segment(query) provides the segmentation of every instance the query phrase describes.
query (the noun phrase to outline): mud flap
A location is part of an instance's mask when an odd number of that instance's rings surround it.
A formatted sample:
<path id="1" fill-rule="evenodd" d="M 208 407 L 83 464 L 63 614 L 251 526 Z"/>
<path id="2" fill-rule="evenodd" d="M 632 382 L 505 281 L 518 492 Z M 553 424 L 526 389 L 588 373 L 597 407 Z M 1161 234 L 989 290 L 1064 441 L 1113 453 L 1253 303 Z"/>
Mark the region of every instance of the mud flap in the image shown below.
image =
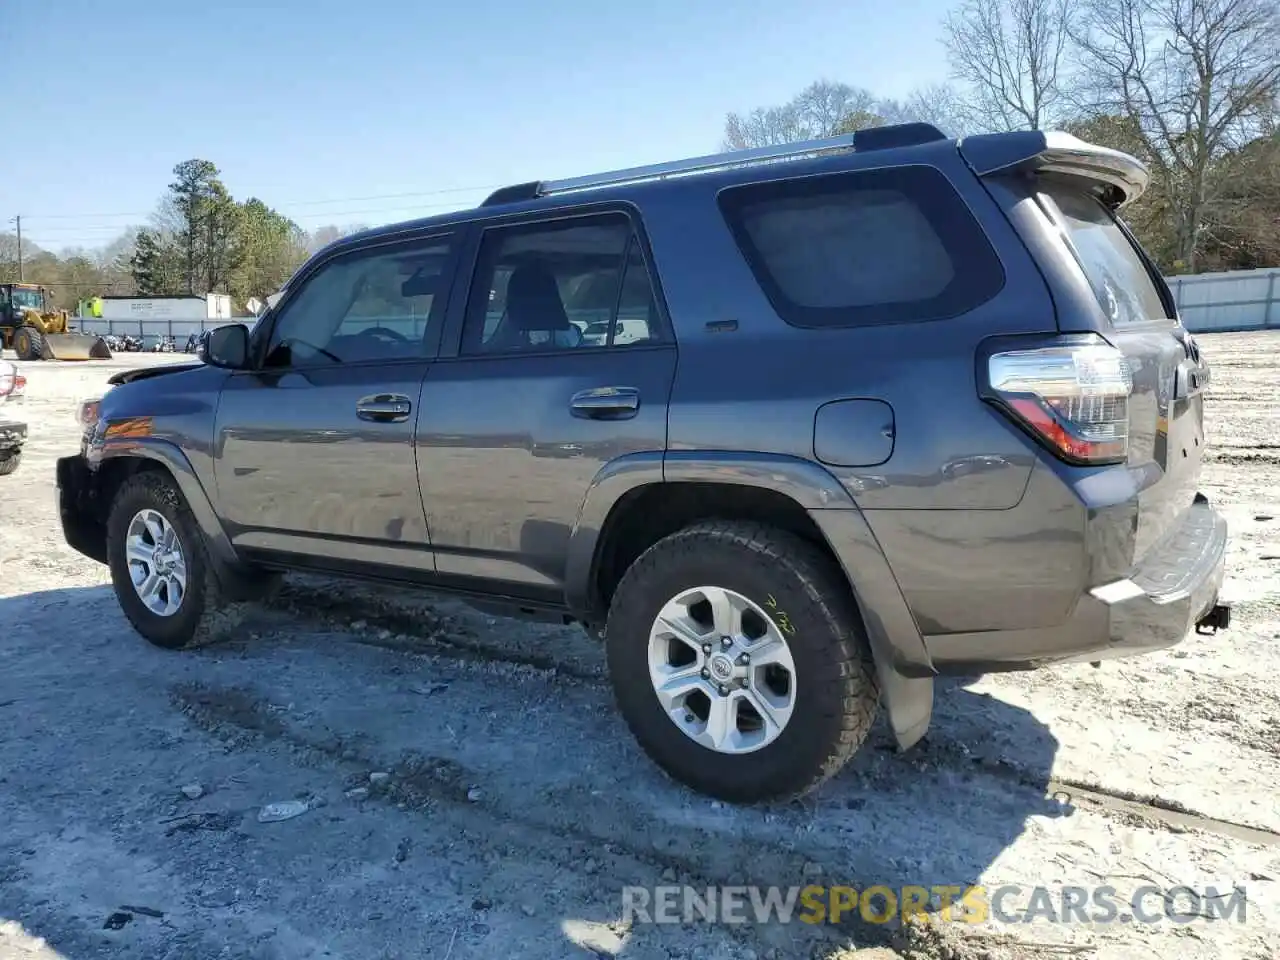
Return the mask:
<path id="1" fill-rule="evenodd" d="M 827 539 L 845 572 L 862 616 L 880 687 L 881 700 L 897 743 L 903 751 L 916 744 L 927 733 L 932 714 L 935 670 L 918 627 L 885 556 L 861 512 L 855 509 L 810 509 L 809 513 Z"/>
<path id="2" fill-rule="evenodd" d="M 893 640 L 887 635 L 883 622 L 863 600 L 859 599 L 875 666 L 881 697 L 894 738 L 900 749 L 905 750 L 919 742 L 927 732 L 931 722 L 934 699 L 934 680 L 932 676 L 905 676 L 897 667 Z"/>

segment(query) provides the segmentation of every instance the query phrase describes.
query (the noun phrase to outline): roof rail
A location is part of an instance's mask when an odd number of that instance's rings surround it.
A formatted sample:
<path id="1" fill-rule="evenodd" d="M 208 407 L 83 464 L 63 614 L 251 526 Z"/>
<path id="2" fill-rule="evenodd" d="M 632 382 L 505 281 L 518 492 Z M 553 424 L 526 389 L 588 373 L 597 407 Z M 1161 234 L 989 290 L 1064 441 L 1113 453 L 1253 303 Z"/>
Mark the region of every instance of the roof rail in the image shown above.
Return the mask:
<path id="1" fill-rule="evenodd" d="M 828 138 L 816 139 L 727 152 L 558 180 L 538 181 L 501 188 L 489 196 L 481 205 L 491 206 L 602 186 L 629 183 L 754 164 L 808 158 L 834 152 L 887 149 L 921 144 L 946 139 L 945 135 L 934 126 L 923 123 L 906 123 L 872 128 Z"/>
<path id="2" fill-rule="evenodd" d="M 481 206 L 492 206 L 535 199 L 539 196 L 542 184 L 537 180 L 525 183 L 515 184 L 499 188 L 492 193 L 482 202 Z"/>

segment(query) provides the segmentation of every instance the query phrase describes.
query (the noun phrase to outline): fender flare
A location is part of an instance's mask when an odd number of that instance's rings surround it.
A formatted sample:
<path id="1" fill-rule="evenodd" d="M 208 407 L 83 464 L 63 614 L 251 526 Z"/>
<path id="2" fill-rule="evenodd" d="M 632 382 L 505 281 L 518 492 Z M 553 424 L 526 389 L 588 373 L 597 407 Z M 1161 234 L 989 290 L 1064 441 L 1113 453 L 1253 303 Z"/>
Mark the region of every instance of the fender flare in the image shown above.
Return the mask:
<path id="1" fill-rule="evenodd" d="M 116 440 L 107 439 L 97 457 L 99 467 L 113 460 L 131 458 L 151 461 L 165 468 L 178 486 L 205 538 L 206 544 L 213 558 L 227 567 L 239 566 L 239 559 L 213 507 L 212 502 L 186 454 L 175 444 L 165 439 L 156 437 L 129 437 Z"/>
<path id="2" fill-rule="evenodd" d="M 607 462 L 599 469 L 587 489 L 570 532 L 565 571 L 565 589 L 567 606 L 577 618 L 585 622 L 595 605 L 592 587 L 597 555 L 604 526 L 612 509 L 627 494 L 641 487 L 663 482 L 663 453 L 658 451 L 627 454 Z"/>
<path id="3" fill-rule="evenodd" d="M 846 489 L 833 475 L 812 461 L 784 455 L 728 451 L 635 452 L 609 461 L 600 469 L 587 490 L 571 532 L 566 569 L 566 597 L 570 610 L 582 618 L 593 609 L 592 584 L 601 537 L 611 512 L 624 496 L 642 487 L 660 483 L 729 483 L 766 488 L 787 496 L 808 511 L 837 558 L 862 615 L 886 711 L 897 742 L 905 750 L 924 736 L 931 720 L 935 671 L 918 627 L 888 561 L 863 513 Z"/>

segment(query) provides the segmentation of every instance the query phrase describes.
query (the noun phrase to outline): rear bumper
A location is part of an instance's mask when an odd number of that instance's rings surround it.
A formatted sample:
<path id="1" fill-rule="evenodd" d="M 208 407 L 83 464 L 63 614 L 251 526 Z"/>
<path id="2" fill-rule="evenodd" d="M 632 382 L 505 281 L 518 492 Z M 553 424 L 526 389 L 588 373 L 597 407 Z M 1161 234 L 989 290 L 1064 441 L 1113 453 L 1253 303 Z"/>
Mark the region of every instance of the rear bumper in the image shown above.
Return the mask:
<path id="1" fill-rule="evenodd" d="M 1115 648 L 1120 653 L 1135 653 L 1176 644 L 1214 608 L 1225 576 L 1226 521 L 1205 501 L 1196 501 L 1175 534 L 1149 556 L 1131 577 L 1094 589 L 1090 596 L 1108 605 L 1111 625 L 1109 649 Z"/>
<path id="2" fill-rule="evenodd" d="M 27 423 L 12 421 L 0 421 L 0 456 L 7 456 L 20 451 L 26 442 L 28 431 Z"/>
<path id="3" fill-rule="evenodd" d="M 64 537 L 68 545 L 82 554 L 101 563 L 106 563 L 106 534 L 97 496 L 96 478 L 82 454 L 58 459 L 56 464 L 57 491 L 59 514 Z"/>
<path id="4" fill-rule="evenodd" d="M 1030 668 L 1050 663 L 1083 660 L 1093 661 L 1148 652 L 1180 643 L 1202 620 L 1224 628 L 1230 617 L 1219 607 L 1218 598 L 1225 575 L 1226 521 L 1201 497 L 1197 498 L 1175 533 L 1156 549 L 1126 578 L 1093 588 L 1078 601 L 1070 617 L 1060 625 L 1031 629 L 931 636 L 924 638 L 935 666 L 941 672 L 984 672 Z"/>

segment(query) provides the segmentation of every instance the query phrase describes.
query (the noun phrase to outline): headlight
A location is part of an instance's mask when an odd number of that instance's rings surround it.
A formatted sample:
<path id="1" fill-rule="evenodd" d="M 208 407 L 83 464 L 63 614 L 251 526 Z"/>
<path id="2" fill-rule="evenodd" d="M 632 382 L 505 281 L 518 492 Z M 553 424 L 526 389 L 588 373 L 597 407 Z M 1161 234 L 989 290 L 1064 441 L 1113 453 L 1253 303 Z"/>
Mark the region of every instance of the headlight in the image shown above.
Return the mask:
<path id="1" fill-rule="evenodd" d="M 76 411 L 76 420 L 83 428 L 88 429 L 98 422 L 102 398 L 95 398 L 81 401 L 78 405 Z"/>

